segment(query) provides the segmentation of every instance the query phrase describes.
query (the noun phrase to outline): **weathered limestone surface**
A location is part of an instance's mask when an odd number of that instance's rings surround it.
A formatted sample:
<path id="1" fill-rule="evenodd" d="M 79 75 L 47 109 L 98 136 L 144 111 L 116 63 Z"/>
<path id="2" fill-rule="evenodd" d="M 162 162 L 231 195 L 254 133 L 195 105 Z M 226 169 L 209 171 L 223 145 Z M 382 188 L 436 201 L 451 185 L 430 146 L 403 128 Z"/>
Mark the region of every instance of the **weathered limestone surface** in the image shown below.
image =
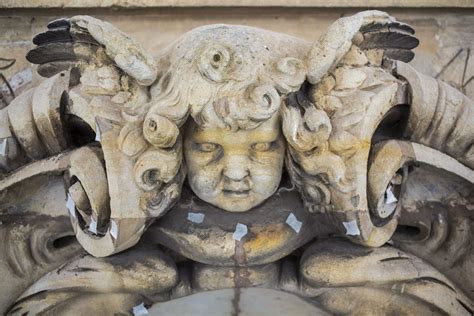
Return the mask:
<path id="1" fill-rule="evenodd" d="M 305 12 L 300 20 L 311 27 L 285 30 L 287 34 L 243 25 L 213 24 L 183 32 L 169 44 L 166 39 L 177 31 L 147 33 L 136 40 L 106 21 L 83 14 L 59 19 L 40 29 L 26 55 L 41 78 L 23 73 L 16 86 L 6 85 L 9 93 L 24 91 L 15 98 L 4 96 L 0 119 L 0 275 L 9 288 L 0 294 L 0 314 L 160 314 L 273 315 L 277 313 L 300 315 L 350 314 L 359 315 L 472 315 L 474 308 L 474 220 L 474 103 L 470 96 L 470 64 L 467 56 L 461 72 L 455 66 L 464 51 L 469 57 L 470 50 L 458 47 L 472 43 L 472 33 L 458 34 L 460 13 L 432 13 L 446 18 L 447 27 L 436 29 L 435 45 L 415 50 L 433 23 L 412 15 L 409 21 L 429 25 L 416 38 L 414 28 L 384 12 L 372 10 L 337 18 L 326 12 L 324 20 L 310 23 L 316 12 Z M 456 46 L 460 49 L 445 64 L 427 63 L 427 57 L 434 52 L 439 55 Z M 133 34 L 141 32 L 141 27 L 171 23 L 152 14 L 141 22 L 131 25 Z M 5 47 L 16 44 L 11 39 L 28 35 L 39 22 L 31 20 L 23 32 L 3 35 L 7 40 Z M 4 69 L 13 72 L 23 66 L 6 59 Z M 456 89 L 440 79 L 448 80 L 462 74 Z M 183 28 L 202 20 L 194 18 L 182 22 Z M 24 10 L 17 21 L 25 21 L 28 12 Z"/>

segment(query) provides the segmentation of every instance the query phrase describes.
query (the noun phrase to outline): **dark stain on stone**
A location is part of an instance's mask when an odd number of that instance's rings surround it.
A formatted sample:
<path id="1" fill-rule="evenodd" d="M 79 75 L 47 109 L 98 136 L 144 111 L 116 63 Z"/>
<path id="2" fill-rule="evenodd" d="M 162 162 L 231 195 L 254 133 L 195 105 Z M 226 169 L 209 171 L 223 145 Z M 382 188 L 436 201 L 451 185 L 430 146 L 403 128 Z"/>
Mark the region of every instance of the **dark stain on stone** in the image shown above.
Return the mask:
<path id="1" fill-rule="evenodd" d="M 236 239 L 235 243 L 235 247 L 234 260 L 237 266 L 243 266 L 246 264 L 247 260 L 245 250 L 243 246 L 244 242 L 242 241 L 237 241 Z"/>
<path id="2" fill-rule="evenodd" d="M 241 311 L 239 306 L 240 302 L 241 290 L 240 288 L 235 288 L 234 291 L 234 297 L 232 300 L 232 316 L 239 316 Z"/>
<path id="3" fill-rule="evenodd" d="M 234 287 L 238 288 L 247 287 L 251 287 L 252 283 L 250 279 L 250 273 L 248 267 L 235 267 L 233 273 L 234 271 Z"/>
<path id="4" fill-rule="evenodd" d="M 247 260 L 245 250 L 243 246 L 244 242 L 235 240 L 235 249 L 234 260 L 236 264 L 233 270 L 234 274 L 234 286 L 237 288 L 243 287 L 247 287 L 251 286 L 250 275 L 247 266 Z"/>

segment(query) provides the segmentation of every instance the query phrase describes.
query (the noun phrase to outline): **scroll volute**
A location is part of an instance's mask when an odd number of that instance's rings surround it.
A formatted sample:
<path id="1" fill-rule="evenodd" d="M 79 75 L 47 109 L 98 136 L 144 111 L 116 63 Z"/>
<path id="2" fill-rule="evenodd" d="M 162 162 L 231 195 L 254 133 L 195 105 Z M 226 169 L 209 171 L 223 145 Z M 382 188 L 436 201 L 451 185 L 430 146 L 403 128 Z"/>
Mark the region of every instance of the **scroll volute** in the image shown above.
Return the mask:
<path id="1" fill-rule="evenodd" d="M 71 157 L 70 178 L 70 186 L 68 192 L 68 206 L 72 223 L 78 240 L 85 250 L 97 257 L 105 257 L 129 248 L 136 244 L 139 240 L 150 220 L 148 216 L 140 206 L 141 192 L 134 180 L 134 160 L 125 155 L 118 149 L 117 140 L 122 126 L 109 120 L 97 118 L 97 130 L 99 128 L 101 149 L 97 147 L 83 147 L 77 150 Z"/>

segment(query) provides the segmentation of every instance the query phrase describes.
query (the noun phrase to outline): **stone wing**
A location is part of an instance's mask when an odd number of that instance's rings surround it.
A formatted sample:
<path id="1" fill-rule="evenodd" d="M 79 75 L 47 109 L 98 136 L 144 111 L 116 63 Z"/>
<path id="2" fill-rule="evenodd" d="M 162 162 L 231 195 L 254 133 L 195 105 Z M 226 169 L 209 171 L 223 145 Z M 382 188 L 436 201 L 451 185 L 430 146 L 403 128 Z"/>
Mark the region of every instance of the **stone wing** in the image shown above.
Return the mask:
<path id="1" fill-rule="evenodd" d="M 341 18 L 332 24 L 319 40 L 315 42 L 308 56 L 308 81 L 312 84 L 317 84 L 327 73 L 335 68 L 342 61 L 346 59 L 346 63 L 356 66 L 368 65 L 373 66 L 382 66 L 383 59 L 399 60 L 405 62 L 411 61 L 414 56 L 412 49 L 418 46 L 419 42 L 414 36 L 415 31 L 412 27 L 396 20 L 385 12 L 377 11 L 364 11 L 352 16 Z"/>
<path id="2" fill-rule="evenodd" d="M 106 65 L 113 65 L 117 67 L 123 72 L 135 79 L 141 85 L 148 86 L 155 81 L 157 74 L 157 69 L 152 57 L 147 54 L 133 39 L 110 24 L 106 22 L 87 16 L 76 16 L 71 18 L 55 20 L 48 24 L 48 30 L 35 36 L 32 42 L 38 46 L 27 53 L 26 58 L 31 62 L 38 65 L 38 73 L 45 77 L 50 77 L 62 71 L 74 68 L 83 73 L 89 66 L 94 65 L 98 67 Z"/>

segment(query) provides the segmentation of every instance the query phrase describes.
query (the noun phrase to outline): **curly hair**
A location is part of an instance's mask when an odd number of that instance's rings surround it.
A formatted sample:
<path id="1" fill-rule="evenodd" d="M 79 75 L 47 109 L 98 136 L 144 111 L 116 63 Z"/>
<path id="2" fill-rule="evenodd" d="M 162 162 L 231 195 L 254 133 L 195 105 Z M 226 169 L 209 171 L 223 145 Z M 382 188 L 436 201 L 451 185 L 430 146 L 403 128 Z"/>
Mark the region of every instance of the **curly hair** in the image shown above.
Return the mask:
<path id="1" fill-rule="evenodd" d="M 242 129 L 253 129 L 283 110 L 283 104 L 286 97 L 299 89 L 305 80 L 307 70 L 303 60 L 311 44 L 292 37 L 243 26 L 214 25 L 196 29 L 186 34 L 164 50 L 159 57 L 159 79 L 150 89 L 150 102 L 138 110 L 130 106 L 127 116 L 130 122 L 123 128 L 127 130 L 142 127 L 140 140 L 133 141 L 142 143 L 141 149 L 133 151 L 138 158 L 135 167 L 136 181 L 140 187 L 155 198 L 148 197 L 146 208 L 150 213 L 163 212 L 158 205 L 162 205 L 163 190 L 173 190 L 173 195 L 179 194 L 185 174 L 185 168 L 183 160 L 181 131 L 185 123 L 190 117 L 202 128 L 216 126 L 235 131 Z M 128 146 L 122 146 L 122 152 Z M 288 117 L 282 114 L 283 119 Z"/>

